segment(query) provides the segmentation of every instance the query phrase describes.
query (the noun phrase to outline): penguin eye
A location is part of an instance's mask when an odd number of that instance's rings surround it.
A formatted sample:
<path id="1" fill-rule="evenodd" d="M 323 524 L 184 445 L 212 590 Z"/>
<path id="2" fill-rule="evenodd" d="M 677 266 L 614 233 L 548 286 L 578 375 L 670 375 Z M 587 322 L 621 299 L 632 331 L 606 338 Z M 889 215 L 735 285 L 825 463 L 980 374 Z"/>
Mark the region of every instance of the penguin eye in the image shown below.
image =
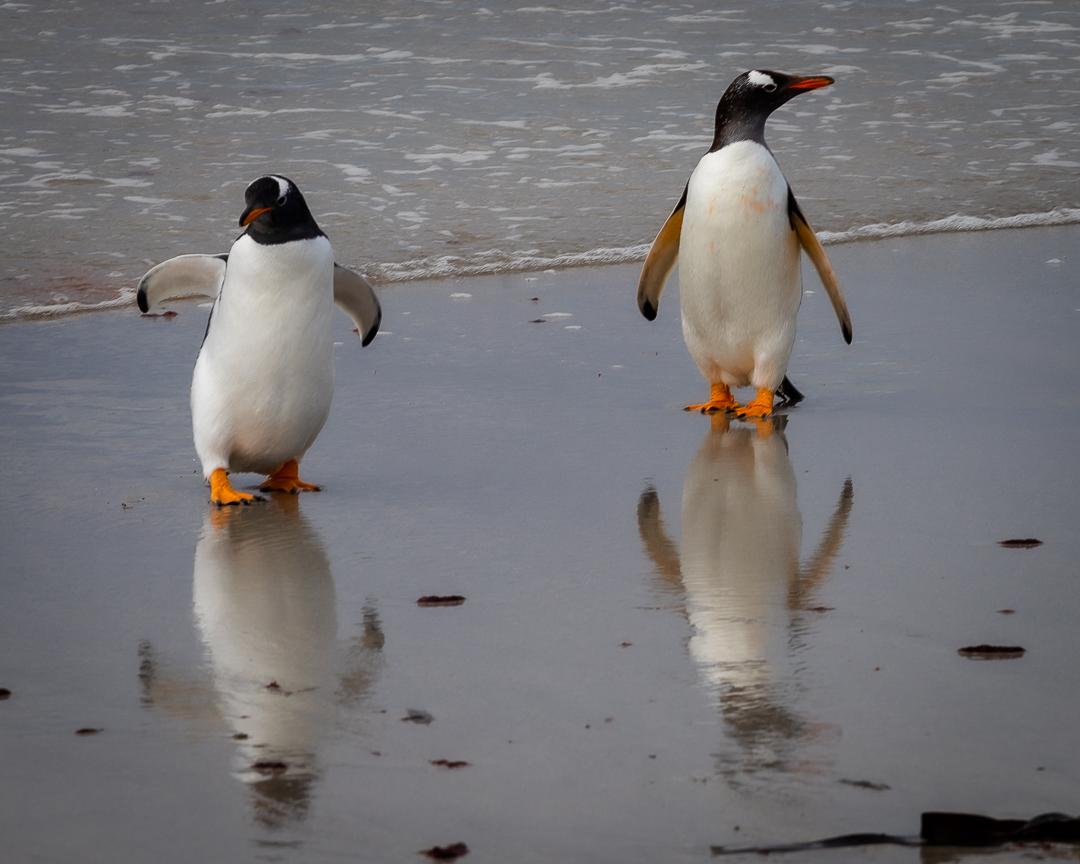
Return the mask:
<path id="1" fill-rule="evenodd" d="M 276 204 L 278 206 L 282 206 L 285 204 L 287 196 L 286 195 L 282 195 L 277 199 Z"/>
<path id="2" fill-rule="evenodd" d="M 763 90 L 768 93 L 776 92 L 777 86 L 775 83 L 768 83 L 763 86 Z"/>

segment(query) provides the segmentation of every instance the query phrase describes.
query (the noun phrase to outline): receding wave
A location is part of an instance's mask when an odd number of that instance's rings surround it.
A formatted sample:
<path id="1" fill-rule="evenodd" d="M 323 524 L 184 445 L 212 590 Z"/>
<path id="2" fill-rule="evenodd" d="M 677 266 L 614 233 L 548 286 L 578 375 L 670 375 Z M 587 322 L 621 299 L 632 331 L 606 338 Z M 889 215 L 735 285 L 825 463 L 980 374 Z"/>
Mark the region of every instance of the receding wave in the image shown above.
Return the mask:
<path id="1" fill-rule="evenodd" d="M 377 282 L 395 282 L 492 274 L 633 262 L 643 260 L 650 247 L 649 243 L 620 247 L 603 247 L 584 252 L 545 256 L 534 254 L 510 254 L 492 251 L 469 257 L 448 256 L 424 258 L 395 264 L 385 264 L 368 267 L 365 271 Z M 985 217 L 957 214 L 939 219 L 921 222 L 875 223 L 843 231 L 820 231 L 818 235 L 823 244 L 831 245 L 857 241 L 943 233 L 970 232 L 1064 225 L 1080 223 L 1080 208 L 1057 208 L 1050 211 L 1001 217 Z"/>
<path id="2" fill-rule="evenodd" d="M 135 299 L 135 289 L 128 288 L 122 290 L 117 297 L 98 302 L 88 303 L 69 301 L 47 304 L 23 304 L 0 313 L 0 323 L 21 320 L 31 320 L 63 317 L 76 314 L 114 309 L 130 306 L 134 307 Z"/>
<path id="3" fill-rule="evenodd" d="M 649 249 L 649 243 L 622 247 L 605 247 L 578 253 L 569 253 L 549 256 L 527 253 L 505 253 L 494 250 L 468 257 L 460 256 L 444 256 L 424 258 L 400 263 L 375 265 L 362 268 L 374 281 L 384 283 L 470 276 L 623 263 L 643 260 Z"/>
<path id="4" fill-rule="evenodd" d="M 818 235 L 823 244 L 833 244 L 863 240 L 945 233 L 968 232 L 1063 225 L 1080 223 L 1080 208 L 1057 208 L 1050 211 L 1002 217 L 982 217 L 957 214 L 939 219 L 923 222 L 905 221 L 897 223 L 876 223 L 844 231 L 835 232 L 821 231 Z"/>
<path id="5" fill-rule="evenodd" d="M 474 276 L 625 263 L 643 260 L 651 244 L 645 243 L 619 247 L 603 247 L 583 252 L 544 256 L 536 253 L 508 253 L 492 250 L 469 256 L 449 256 L 427 257 L 399 263 L 385 263 L 356 267 L 364 272 L 377 284 Z M 1080 208 L 1061 207 L 1049 211 L 1000 217 L 983 217 L 958 214 L 934 220 L 871 224 L 842 231 L 822 231 L 817 234 L 824 245 L 832 245 L 858 241 L 946 233 L 973 232 L 1080 224 Z M 61 317 L 79 313 L 109 310 L 134 305 L 134 289 L 127 288 L 114 298 L 94 303 L 67 302 L 52 304 L 26 304 L 0 313 L 0 322 Z"/>

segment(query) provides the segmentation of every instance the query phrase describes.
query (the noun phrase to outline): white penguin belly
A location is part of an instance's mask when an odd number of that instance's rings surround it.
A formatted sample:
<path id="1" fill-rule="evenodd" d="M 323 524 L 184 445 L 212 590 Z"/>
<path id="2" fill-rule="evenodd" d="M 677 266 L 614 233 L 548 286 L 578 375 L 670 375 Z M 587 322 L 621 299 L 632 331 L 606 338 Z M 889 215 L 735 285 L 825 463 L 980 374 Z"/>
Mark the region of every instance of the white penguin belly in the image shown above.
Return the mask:
<path id="1" fill-rule="evenodd" d="M 695 363 L 709 382 L 776 389 L 784 375 L 794 341 L 796 317 L 801 300 L 801 280 L 798 242 L 788 217 L 788 185 L 772 154 L 763 145 L 750 141 L 732 143 L 702 158 L 690 178 L 681 233 L 679 255 L 679 285 L 684 338 Z"/>
<path id="2" fill-rule="evenodd" d="M 220 466 L 235 472 L 271 473 L 290 459 L 300 459 L 316 438 L 329 413 L 333 389 L 333 253 L 325 237 L 263 247 L 244 235 L 232 247 L 225 277 L 194 372 L 191 397 L 194 438 L 205 476 Z"/>

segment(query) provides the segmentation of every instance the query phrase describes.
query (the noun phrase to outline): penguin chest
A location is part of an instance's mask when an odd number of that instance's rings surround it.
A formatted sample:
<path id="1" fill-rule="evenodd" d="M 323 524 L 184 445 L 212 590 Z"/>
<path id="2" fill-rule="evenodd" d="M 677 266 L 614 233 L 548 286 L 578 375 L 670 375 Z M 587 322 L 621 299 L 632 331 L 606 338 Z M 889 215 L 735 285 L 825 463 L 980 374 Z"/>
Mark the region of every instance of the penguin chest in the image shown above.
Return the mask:
<path id="1" fill-rule="evenodd" d="M 226 462 L 230 470 L 270 472 L 290 458 L 300 458 L 314 440 L 328 415 L 333 389 L 333 256 L 328 241 L 322 237 L 263 247 L 244 236 L 232 248 L 226 274 L 196 366 L 192 389 L 192 406 L 196 445 L 206 467 L 207 459 Z"/>
<path id="2" fill-rule="evenodd" d="M 768 355 L 770 362 L 785 365 L 793 341 L 795 319 L 801 298 L 798 240 L 788 218 L 788 184 L 770 152 L 761 144 L 747 141 L 733 143 L 703 157 L 690 178 L 680 241 L 679 278 L 684 335 L 698 365 L 718 366 L 739 378 L 748 375 L 762 355 Z"/>

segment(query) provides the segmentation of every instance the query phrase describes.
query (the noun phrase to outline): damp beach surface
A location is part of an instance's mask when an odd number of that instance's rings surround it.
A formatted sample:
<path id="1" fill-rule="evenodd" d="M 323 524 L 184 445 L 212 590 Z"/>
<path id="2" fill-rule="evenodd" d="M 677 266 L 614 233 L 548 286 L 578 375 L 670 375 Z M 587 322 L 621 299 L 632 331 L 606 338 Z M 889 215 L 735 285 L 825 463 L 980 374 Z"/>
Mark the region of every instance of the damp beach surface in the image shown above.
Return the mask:
<path id="1" fill-rule="evenodd" d="M 339 317 L 335 407 L 303 469 L 326 491 L 234 510 L 212 510 L 193 457 L 186 395 L 207 309 L 178 302 L 174 318 L 142 318 L 132 309 L 0 327 L 0 446 L 6 456 L 0 632 L 0 832 L 7 861 L 422 861 L 421 850 L 468 850 L 462 861 L 707 861 L 710 847 L 787 843 L 858 831 L 916 834 L 922 810 L 959 810 L 1009 818 L 1076 809 L 1080 560 L 1076 443 L 1080 438 L 1080 294 L 1074 274 L 1080 229 L 1064 227 L 858 242 L 829 250 L 853 311 L 855 344 L 845 347 L 818 281 L 809 271 L 791 377 L 808 398 L 767 430 L 681 412 L 706 392 L 681 343 L 675 282 L 651 325 L 634 308 L 635 264 L 384 286 L 384 332 L 365 350 Z M 830 851 L 828 860 L 916 862 L 914 849 Z M 1067 860 L 1075 851 L 1047 848 L 1037 854 Z"/>

